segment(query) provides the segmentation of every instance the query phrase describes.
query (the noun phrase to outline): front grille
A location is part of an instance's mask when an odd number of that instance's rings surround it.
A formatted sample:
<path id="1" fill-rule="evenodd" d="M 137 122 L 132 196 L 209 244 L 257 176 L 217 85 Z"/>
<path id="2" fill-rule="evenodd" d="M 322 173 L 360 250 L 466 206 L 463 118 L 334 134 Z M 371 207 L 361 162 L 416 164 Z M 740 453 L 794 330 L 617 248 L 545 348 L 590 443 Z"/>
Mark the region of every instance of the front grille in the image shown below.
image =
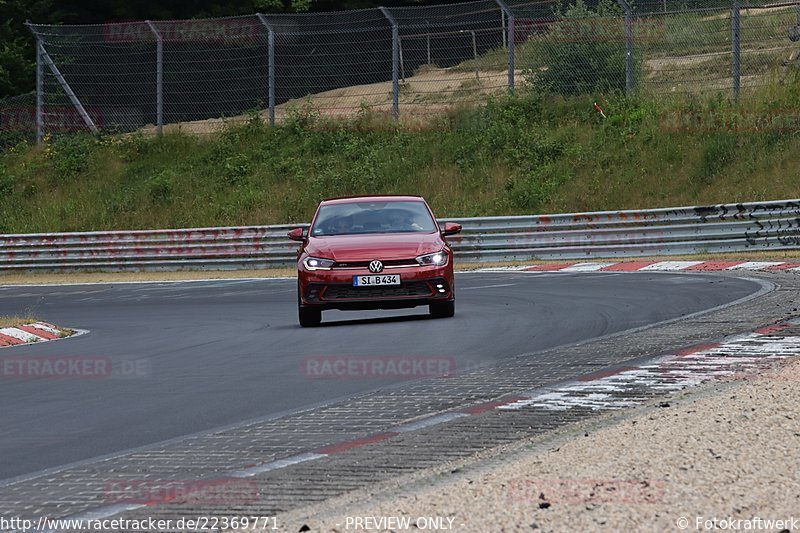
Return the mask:
<path id="1" fill-rule="evenodd" d="M 356 287 L 349 285 L 328 285 L 322 296 L 322 301 L 357 299 L 390 298 L 405 297 L 425 297 L 433 295 L 431 289 L 427 282 L 419 281 L 414 282 L 405 282 L 398 286 Z"/>
<path id="2" fill-rule="evenodd" d="M 350 268 L 367 269 L 371 261 L 351 261 L 347 262 L 336 262 L 333 268 Z M 382 261 L 383 267 L 404 266 L 419 266 L 415 259 L 401 259 L 399 260 L 392 260 Z"/>

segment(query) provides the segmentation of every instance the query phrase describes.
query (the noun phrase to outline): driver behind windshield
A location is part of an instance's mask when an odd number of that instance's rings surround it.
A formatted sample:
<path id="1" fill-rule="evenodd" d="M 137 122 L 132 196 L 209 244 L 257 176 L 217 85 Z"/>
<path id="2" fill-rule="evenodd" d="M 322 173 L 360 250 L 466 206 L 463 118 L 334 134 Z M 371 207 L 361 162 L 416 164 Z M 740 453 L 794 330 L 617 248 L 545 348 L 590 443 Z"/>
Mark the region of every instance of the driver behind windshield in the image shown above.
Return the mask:
<path id="1" fill-rule="evenodd" d="M 346 234 L 351 232 L 352 228 L 351 222 L 348 217 L 338 217 L 333 223 L 331 230 L 331 234 L 336 235 L 341 235 Z"/>
<path id="2" fill-rule="evenodd" d="M 390 229 L 393 231 L 419 231 L 423 229 L 417 222 L 414 216 L 406 211 L 394 210 L 389 215 Z"/>

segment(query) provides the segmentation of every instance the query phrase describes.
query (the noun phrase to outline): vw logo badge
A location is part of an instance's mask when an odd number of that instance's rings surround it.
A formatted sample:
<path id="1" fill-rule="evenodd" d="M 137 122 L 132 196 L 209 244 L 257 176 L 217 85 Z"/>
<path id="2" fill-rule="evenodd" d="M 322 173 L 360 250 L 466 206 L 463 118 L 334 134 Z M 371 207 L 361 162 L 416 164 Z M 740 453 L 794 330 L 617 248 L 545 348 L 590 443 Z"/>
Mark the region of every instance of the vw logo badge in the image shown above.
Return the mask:
<path id="1" fill-rule="evenodd" d="M 369 268 L 370 272 L 375 273 L 380 273 L 383 269 L 384 268 L 382 262 L 378 260 L 374 260 L 369 263 Z"/>

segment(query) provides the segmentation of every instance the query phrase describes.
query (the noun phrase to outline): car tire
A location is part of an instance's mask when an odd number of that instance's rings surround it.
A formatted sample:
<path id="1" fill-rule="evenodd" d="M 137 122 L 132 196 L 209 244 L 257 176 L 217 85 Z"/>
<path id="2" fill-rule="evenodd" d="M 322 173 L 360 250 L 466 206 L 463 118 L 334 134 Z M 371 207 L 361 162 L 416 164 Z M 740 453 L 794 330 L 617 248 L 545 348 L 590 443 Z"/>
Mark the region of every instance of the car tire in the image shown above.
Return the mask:
<path id="1" fill-rule="evenodd" d="M 298 314 L 299 322 L 300 326 L 305 327 L 311 327 L 318 326 L 321 322 L 321 316 L 322 312 L 318 309 L 298 307 Z"/>
<path id="2" fill-rule="evenodd" d="M 453 317 L 455 313 L 455 301 L 449 301 L 447 302 L 441 302 L 433 303 L 429 304 L 429 309 L 430 315 L 434 318 L 446 318 Z"/>
<path id="3" fill-rule="evenodd" d="M 304 307 L 301 305 L 300 294 L 300 285 L 298 281 L 297 291 L 298 307 L 298 319 L 301 327 L 311 327 L 318 326 L 321 322 L 321 317 L 322 313 L 321 309 Z"/>

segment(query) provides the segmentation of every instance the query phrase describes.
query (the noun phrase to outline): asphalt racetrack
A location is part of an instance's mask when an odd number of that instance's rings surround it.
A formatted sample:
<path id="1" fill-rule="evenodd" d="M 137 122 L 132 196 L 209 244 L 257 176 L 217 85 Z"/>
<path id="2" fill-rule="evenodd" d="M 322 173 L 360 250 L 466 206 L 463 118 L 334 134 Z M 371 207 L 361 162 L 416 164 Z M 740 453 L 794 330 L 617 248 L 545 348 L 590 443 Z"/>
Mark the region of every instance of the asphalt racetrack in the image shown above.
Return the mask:
<path id="1" fill-rule="evenodd" d="M 21 359 L 103 361 L 113 362 L 114 373 L 56 378 L 5 373 L 0 376 L 0 480 L 255 419 L 271 417 L 336 401 L 395 384 L 408 378 L 397 375 L 310 375 L 308 361 L 340 360 L 347 357 L 452 361 L 457 372 L 508 357 L 586 340 L 706 310 L 741 299 L 762 289 L 757 282 L 708 274 L 672 273 L 486 273 L 457 274 L 457 315 L 451 319 L 430 319 L 424 307 L 409 310 L 356 312 L 325 311 L 320 328 L 301 328 L 297 325 L 295 280 L 283 279 L 239 280 L 99 285 L 0 287 L 0 315 L 29 313 L 60 326 L 90 330 L 79 337 L 34 345 L 0 349 L 0 364 L 18 365 Z"/>

